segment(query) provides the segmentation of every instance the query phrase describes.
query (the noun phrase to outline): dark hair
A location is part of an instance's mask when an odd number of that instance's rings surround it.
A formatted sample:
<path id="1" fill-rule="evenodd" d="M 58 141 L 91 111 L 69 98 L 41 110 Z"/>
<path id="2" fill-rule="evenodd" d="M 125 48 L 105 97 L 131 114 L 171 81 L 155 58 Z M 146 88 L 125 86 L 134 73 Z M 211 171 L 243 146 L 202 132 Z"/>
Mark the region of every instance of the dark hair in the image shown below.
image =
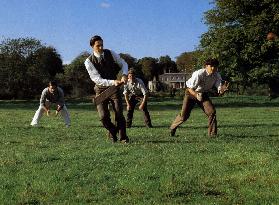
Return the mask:
<path id="1" fill-rule="evenodd" d="M 213 58 L 210 58 L 205 61 L 205 65 L 210 65 L 214 67 L 217 67 L 219 65 L 219 61 L 218 60 Z"/>
<path id="2" fill-rule="evenodd" d="M 57 87 L 57 82 L 53 80 L 51 81 L 49 81 L 48 86 L 53 86 Z"/>
<path id="3" fill-rule="evenodd" d="M 135 69 L 134 68 L 130 68 L 128 72 L 128 74 L 132 74 L 135 75 Z"/>
<path id="4" fill-rule="evenodd" d="M 103 41 L 103 40 L 100 36 L 97 35 L 93 36 L 90 40 L 90 45 L 91 47 L 94 46 L 95 42 L 98 41 Z"/>

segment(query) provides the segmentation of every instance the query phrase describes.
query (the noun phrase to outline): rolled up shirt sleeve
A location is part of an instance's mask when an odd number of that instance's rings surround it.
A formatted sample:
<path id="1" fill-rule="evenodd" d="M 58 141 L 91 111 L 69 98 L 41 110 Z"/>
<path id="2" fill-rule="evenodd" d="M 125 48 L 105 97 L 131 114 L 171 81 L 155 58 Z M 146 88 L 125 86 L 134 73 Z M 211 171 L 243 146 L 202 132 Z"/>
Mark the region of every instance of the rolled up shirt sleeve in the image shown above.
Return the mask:
<path id="1" fill-rule="evenodd" d="M 189 88 L 191 88 L 195 90 L 198 86 L 199 84 L 199 79 L 200 79 L 198 74 L 200 74 L 196 71 L 192 74 L 191 78 L 186 81 L 186 86 Z"/>

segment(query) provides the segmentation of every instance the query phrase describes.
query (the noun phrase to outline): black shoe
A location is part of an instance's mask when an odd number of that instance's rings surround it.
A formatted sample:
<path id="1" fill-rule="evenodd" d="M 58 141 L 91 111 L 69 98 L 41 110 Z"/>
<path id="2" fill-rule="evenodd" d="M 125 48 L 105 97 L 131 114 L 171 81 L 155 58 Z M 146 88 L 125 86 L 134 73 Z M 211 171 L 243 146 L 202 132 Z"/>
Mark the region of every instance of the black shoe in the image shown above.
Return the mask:
<path id="1" fill-rule="evenodd" d="M 170 136 L 175 136 L 176 128 L 175 129 L 171 129 Z"/>
<path id="2" fill-rule="evenodd" d="M 148 128 L 153 128 L 153 126 L 151 125 L 147 125 Z"/>
<path id="3" fill-rule="evenodd" d="M 131 125 L 127 124 L 126 123 L 126 128 L 131 128 Z"/>

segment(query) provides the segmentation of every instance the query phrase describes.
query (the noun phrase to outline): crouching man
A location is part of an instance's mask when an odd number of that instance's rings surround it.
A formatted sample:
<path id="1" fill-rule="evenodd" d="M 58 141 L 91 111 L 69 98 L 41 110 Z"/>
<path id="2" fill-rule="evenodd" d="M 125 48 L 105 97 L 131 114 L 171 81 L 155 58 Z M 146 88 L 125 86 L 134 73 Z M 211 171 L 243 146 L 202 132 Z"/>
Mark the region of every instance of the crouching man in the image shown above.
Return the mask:
<path id="1" fill-rule="evenodd" d="M 126 127 L 129 128 L 131 127 L 132 123 L 134 110 L 137 103 L 140 102 L 139 109 L 139 110 L 143 111 L 144 116 L 144 120 L 147 127 L 151 128 L 152 126 L 151 120 L 148 109 L 147 110 L 148 91 L 145 86 L 142 80 L 138 78 L 135 77 L 135 71 L 131 68 L 128 72 L 128 81 L 126 85 L 124 85 L 124 92 L 123 92 L 127 106 L 127 114 Z"/>
<path id="2" fill-rule="evenodd" d="M 171 129 L 170 135 L 174 136 L 177 128 L 190 117 L 191 112 L 196 103 L 204 112 L 208 118 L 208 136 L 212 137 L 216 136 L 217 132 L 217 125 L 216 112 L 215 107 L 210 99 L 208 94 L 211 92 L 213 87 L 217 88 L 218 95 L 222 95 L 228 89 L 229 84 L 226 82 L 223 86 L 221 76 L 218 71 L 218 67 L 219 63 L 217 59 L 208 59 L 205 63 L 205 67 L 194 72 L 191 78 L 186 82 L 187 88 L 185 94 L 181 111 L 177 116 L 171 125 L 170 129 Z"/>
<path id="3" fill-rule="evenodd" d="M 57 108 L 55 112 L 55 116 L 57 116 L 60 112 L 64 120 L 66 127 L 70 127 L 70 119 L 68 111 L 65 104 L 64 95 L 62 88 L 58 87 L 56 82 L 54 81 L 50 81 L 47 88 L 45 88 L 42 92 L 40 100 L 40 105 L 38 109 L 35 113 L 35 114 L 31 123 L 31 126 L 39 126 L 39 122 L 45 111 L 48 117 L 50 114 L 50 108 L 52 103 L 56 103 Z"/>

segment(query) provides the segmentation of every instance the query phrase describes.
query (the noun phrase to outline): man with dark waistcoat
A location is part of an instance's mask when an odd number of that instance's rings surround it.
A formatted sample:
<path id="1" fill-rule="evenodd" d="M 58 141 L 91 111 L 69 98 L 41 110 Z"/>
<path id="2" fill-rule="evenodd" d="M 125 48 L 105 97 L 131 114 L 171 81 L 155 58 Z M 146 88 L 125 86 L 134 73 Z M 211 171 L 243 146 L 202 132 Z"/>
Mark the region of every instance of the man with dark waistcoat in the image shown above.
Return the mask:
<path id="1" fill-rule="evenodd" d="M 212 88 L 215 86 L 218 92 L 218 95 L 222 95 L 226 90 L 227 92 L 229 84 L 225 83 L 223 86 L 221 76 L 218 72 L 218 68 L 219 63 L 217 59 L 208 59 L 205 63 L 205 68 L 200 69 L 194 72 L 191 78 L 186 82 L 187 88 L 185 94 L 181 111 L 177 116 L 170 127 L 171 131 L 171 136 L 174 136 L 177 128 L 190 117 L 191 112 L 196 103 L 204 112 L 208 118 L 208 135 L 211 137 L 216 136 L 217 132 L 217 128 L 216 111 L 214 105 L 210 99 L 208 94 L 212 92 Z"/>
<path id="2" fill-rule="evenodd" d="M 127 82 L 128 65 L 120 56 L 113 51 L 103 48 L 103 39 L 99 36 L 95 35 L 90 40 L 90 45 L 92 48 L 93 52 L 85 61 L 85 66 L 91 79 L 95 84 L 94 89 L 97 95 L 101 93 L 110 86 L 117 86 L 123 83 Z M 99 114 L 100 119 L 103 125 L 109 132 L 112 141 L 115 142 L 117 141 L 117 135 L 119 132 L 120 142 L 124 143 L 128 143 L 129 139 L 126 134 L 126 123 L 125 118 L 123 114 L 123 107 L 121 93 L 119 88 L 118 91 L 103 102 L 97 105 L 97 109 Z M 112 123 L 109 110 L 109 104 L 110 102 L 115 113 L 115 117 L 116 125 Z M 117 76 L 120 71 L 122 71 L 122 76 L 121 80 L 117 80 Z"/>

